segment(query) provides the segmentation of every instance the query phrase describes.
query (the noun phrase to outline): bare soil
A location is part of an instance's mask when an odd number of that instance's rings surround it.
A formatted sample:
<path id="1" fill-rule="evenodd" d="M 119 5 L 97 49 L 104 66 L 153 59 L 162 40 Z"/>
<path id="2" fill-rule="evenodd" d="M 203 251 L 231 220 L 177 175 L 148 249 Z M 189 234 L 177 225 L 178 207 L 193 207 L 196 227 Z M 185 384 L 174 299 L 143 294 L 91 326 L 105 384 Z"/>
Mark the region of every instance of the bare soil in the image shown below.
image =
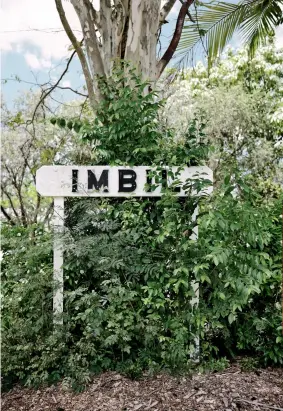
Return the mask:
<path id="1" fill-rule="evenodd" d="M 138 411 L 169 411 L 173 410 L 180 411 L 233 411 L 274 410 L 283 411 L 283 369 L 266 369 L 253 372 L 244 372 L 236 365 L 222 372 L 206 374 L 196 374 L 185 377 L 174 377 L 164 374 L 157 375 L 153 378 L 146 377 L 137 381 L 133 381 L 113 372 L 108 372 L 96 377 L 84 392 L 77 394 L 65 390 L 61 384 L 36 390 L 18 387 L 2 395 L 2 411 Z"/>

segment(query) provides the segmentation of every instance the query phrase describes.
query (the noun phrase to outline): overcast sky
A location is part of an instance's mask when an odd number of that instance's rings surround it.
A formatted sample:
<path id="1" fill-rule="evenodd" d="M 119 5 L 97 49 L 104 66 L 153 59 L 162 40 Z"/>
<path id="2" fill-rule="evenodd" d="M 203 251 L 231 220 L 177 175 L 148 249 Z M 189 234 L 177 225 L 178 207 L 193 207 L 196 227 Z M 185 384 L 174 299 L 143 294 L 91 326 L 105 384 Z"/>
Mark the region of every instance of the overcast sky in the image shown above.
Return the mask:
<path id="1" fill-rule="evenodd" d="M 0 42 L 2 53 L 1 65 L 2 69 L 1 78 L 6 79 L 16 75 L 21 79 L 30 82 L 37 82 L 42 83 L 50 78 L 56 80 L 66 65 L 66 58 L 71 54 L 68 50 L 70 43 L 62 27 L 56 8 L 54 0 L 2 0 L 1 27 L 0 31 L 1 35 Z M 81 73 L 79 62 L 74 60 L 69 71 L 62 82 L 62 86 L 71 86 L 75 88 L 82 86 L 84 82 Z M 20 90 L 30 88 L 30 84 L 10 81 L 1 87 L 5 100 L 11 103 Z M 65 11 L 72 28 L 76 30 L 79 38 L 80 26 L 75 12 L 69 1 L 65 0 L 64 5 Z M 165 45 L 168 37 L 173 31 L 177 12 L 176 7 L 169 16 L 170 23 L 165 25 L 162 41 Z M 283 26 L 277 30 L 277 46 L 283 47 Z M 70 93 L 64 96 L 68 99 L 76 97 Z M 94 5 L 99 2 L 95 0 Z"/>

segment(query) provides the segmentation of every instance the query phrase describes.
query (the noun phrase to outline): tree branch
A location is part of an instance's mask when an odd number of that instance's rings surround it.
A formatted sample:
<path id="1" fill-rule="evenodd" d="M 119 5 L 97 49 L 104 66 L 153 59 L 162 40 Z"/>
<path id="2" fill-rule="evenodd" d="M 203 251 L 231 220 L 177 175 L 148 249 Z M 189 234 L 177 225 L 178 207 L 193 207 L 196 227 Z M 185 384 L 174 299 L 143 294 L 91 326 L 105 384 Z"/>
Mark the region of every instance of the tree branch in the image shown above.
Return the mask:
<path id="1" fill-rule="evenodd" d="M 36 223 L 37 223 L 37 220 L 40 207 L 41 201 L 41 196 L 38 192 L 37 194 L 37 199 L 36 206 L 33 218 L 33 222 Z"/>
<path id="2" fill-rule="evenodd" d="M 111 12 L 111 9 L 108 13 L 108 23 L 105 25 L 104 30 L 101 30 L 103 44 L 107 44 L 107 37 L 109 37 L 109 26 L 113 40 L 108 48 L 108 54 L 109 52 L 111 62 L 106 67 L 106 72 L 111 72 L 111 63 L 113 63 L 113 57 L 119 56 L 119 58 L 123 59 L 122 46 L 121 48 L 122 43 L 126 45 L 127 29 L 125 30 L 126 25 L 129 20 L 129 3 L 122 0 L 114 0 L 114 7 L 115 13 Z M 103 49 L 104 57 L 107 56 L 107 51 Z M 102 11 L 104 20 L 105 20 L 104 8 Z M 114 25 L 112 22 L 114 18 L 115 20 Z"/>
<path id="3" fill-rule="evenodd" d="M 54 205 L 54 201 L 52 201 L 49 205 L 46 212 L 43 222 L 44 225 L 47 224 L 48 221 L 50 217 L 50 215 L 53 210 Z"/>
<path id="4" fill-rule="evenodd" d="M 74 90 L 74 89 L 70 87 L 66 87 L 58 86 L 57 84 L 57 88 L 60 89 L 64 89 L 62 90 L 66 89 L 70 90 L 74 93 L 83 97 L 89 98 L 88 97 L 88 95 L 80 92 L 78 90 Z"/>
<path id="5" fill-rule="evenodd" d="M 187 17 L 188 16 L 190 21 L 194 23 L 196 22 L 191 15 L 188 9 L 187 13 Z M 180 0 L 181 4 L 184 4 L 185 2 L 185 0 Z"/>
<path id="6" fill-rule="evenodd" d="M 158 64 L 157 63 L 158 79 L 162 73 L 169 62 L 173 56 L 179 43 L 182 31 L 184 25 L 185 17 L 188 11 L 189 7 L 190 7 L 194 0 L 187 0 L 182 4 L 177 20 L 175 30 L 173 37 L 167 49 Z"/>
<path id="7" fill-rule="evenodd" d="M 29 124 L 33 123 L 35 118 L 36 113 L 40 105 L 41 105 L 48 95 L 52 94 L 51 93 L 58 85 L 68 70 L 71 62 L 73 58 L 76 53 L 76 50 L 74 50 L 69 59 L 67 63 L 66 67 L 59 78 L 54 85 L 47 89 L 43 91 L 42 95 L 40 99 L 35 108 L 32 118 L 28 123 Z"/>
<path id="8" fill-rule="evenodd" d="M 4 78 L 0 80 L 6 83 L 9 81 L 14 81 L 16 82 L 28 84 L 43 88 L 44 86 L 48 85 L 51 87 L 53 87 L 51 81 L 41 84 L 34 82 L 27 81 L 19 79 L 9 78 Z M 80 92 L 70 87 L 65 87 L 57 85 L 56 88 L 61 89 L 68 89 L 72 91 L 74 93 L 79 95 L 83 97 L 88 97 L 88 95 Z M 45 107 L 50 111 L 51 111 L 49 107 Z M 49 90 L 49 87 L 48 89 L 45 90 Z M 66 74 L 65 72 L 64 74 Z"/>
<path id="9" fill-rule="evenodd" d="M 70 0 L 79 18 L 85 41 L 86 48 L 90 70 L 92 77 L 93 87 L 95 83 L 93 81 L 95 75 L 105 76 L 104 65 L 99 48 L 98 38 L 97 38 L 95 26 L 95 21 L 93 15 L 93 6 L 89 0 Z M 98 92 L 100 90 L 95 90 Z"/>
<path id="10" fill-rule="evenodd" d="M 12 218 L 4 208 L 1 204 L 1 211 L 2 213 L 9 222 L 12 225 L 16 225 Z"/>
<path id="11" fill-rule="evenodd" d="M 65 31 L 69 38 L 79 58 L 81 64 L 87 87 L 89 95 L 90 102 L 92 106 L 95 106 L 95 102 L 96 102 L 93 85 L 93 82 L 87 62 L 86 58 L 80 44 L 77 40 L 70 26 L 66 17 L 64 9 L 61 0 L 55 0 L 57 10 L 61 21 Z"/>
<path id="12" fill-rule="evenodd" d="M 93 20 L 98 29 L 102 28 L 101 27 L 100 20 L 100 13 L 96 10 L 94 8 L 92 3 L 90 1 L 90 6 L 89 4 L 90 9 L 91 17 Z"/>
<path id="13" fill-rule="evenodd" d="M 7 191 L 3 186 L 2 184 L 1 188 L 3 193 L 5 194 L 9 201 L 11 207 L 13 211 L 15 216 L 19 223 L 20 223 L 21 220 L 20 219 L 19 215 L 16 210 L 14 204 L 10 195 Z"/>
<path id="14" fill-rule="evenodd" d="M 23 226 L 25 227 L 29 224 L 28 223 L 26 212 L 24 205 L 23 197 L 22 196 L 21 187 L 16 187 L 17 193 L 18 193 L 18 197 L 20 205 L 21 214 L 21 218 Z"/>
<path id="15" fill-rule="evenodd" d="M 159 18 L 160 24 L 161 26 L 164 22 L 167 16 L 170 12 L 177 0 L 167 0 L 160 11 L 160 16 Z"/>
<path id="16" fill-rule="evenodd" d="M 31 139 L 30 142 L 28 149 L 28 150 L 27 154 L 24 149 L 24 145 L 20 147 L 20 152 L 21 150 L 24 159 L 25 165 L 29 170 L 33 179 L 34 184 L 36 185 L 36 174 L 29 165 L 28 158 L 30 154 L 31 147 L 33 146 L 33 142 Z M 32 221 L 35 223 L 37 222 L 37 218 L 40 207 L 41 199 L 41 197 L 39 193 L 37 193 L 37 199 L 35 211 L 34 216 Z M 35 138 L 35 136 L 31 136 L 34 138 Z"/>

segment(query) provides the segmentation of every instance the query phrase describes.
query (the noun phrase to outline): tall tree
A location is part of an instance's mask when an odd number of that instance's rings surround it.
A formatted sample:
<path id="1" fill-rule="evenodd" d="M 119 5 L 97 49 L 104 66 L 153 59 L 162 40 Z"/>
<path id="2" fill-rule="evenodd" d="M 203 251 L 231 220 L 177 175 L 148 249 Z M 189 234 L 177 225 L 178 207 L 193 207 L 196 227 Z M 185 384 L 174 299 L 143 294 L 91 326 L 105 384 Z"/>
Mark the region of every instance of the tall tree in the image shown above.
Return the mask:
<path id="1" fill-rule="evenodd" d="M 166 22 L 166 18 L 174 5 L 178 0 L 141 0 L 100 0 L 100 10 L 95 9 L 91 0 L 70 0 L 80 21 L 83 38 L 81 42 L 77 39 L 68 21 L 63 7 L 62 0 L 54 0 L 63 26 L 80 61 L 88 90 L 90 102 L 93 107 L 100 98 L 100 91 L 97 76 L 110 77 L 115 60 L 130 61 L 139 71 L 142 76 L 151 81 L 155 81 L 161 74 L 173 56 L 179 42 L 186 15 L 190 6 L 194 0 L 182 0 L 180 9 L 176 23 L 176 27 L 169 46 L 159 61 L 157 60 L 156 51 L 162 25 Z"/>

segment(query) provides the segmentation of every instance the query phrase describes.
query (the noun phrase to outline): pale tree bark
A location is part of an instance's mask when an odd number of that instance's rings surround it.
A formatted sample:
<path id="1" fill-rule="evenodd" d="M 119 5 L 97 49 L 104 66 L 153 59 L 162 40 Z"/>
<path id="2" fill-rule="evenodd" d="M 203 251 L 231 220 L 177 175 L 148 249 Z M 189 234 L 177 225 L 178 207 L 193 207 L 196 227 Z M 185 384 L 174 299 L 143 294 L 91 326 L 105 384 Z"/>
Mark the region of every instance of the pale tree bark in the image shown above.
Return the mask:
<path id="1" fill-rule="evenodd" d="M 150 80 L 155 80 L 157 77 L 156 50 L 158 34 L 158 30 L 160 26 L 160 22 L 159 18 L 160 14 L 161 0 L 138 0 L 134 1 L 132 0 L 130 5 L 129 14 L 129 25 L 127 35 L 127 40 L 125 52 L 125 60 L 133 62 L 138 68 L 142 76 Z"/>
<path id="2" fill-rule="evenodd" d="M 80 44 L 76 38 L 69 24 L 65 14 L 61 0 L 55 0 L 56 5 L 59 16 L 63 26 L 79 58 L 82 68 L 85 79 L 91 105 L 94 107 L 96 99 L 95 96 L 93 79 L 92 79 L 86 58 Z"/>
<path id="3" fill-rule="evenodd" d="M 126 61 L 131 63 L 143 78 L 153 83 L 157 80 L 173 56 L 179 42 L 186 15 L 190 6 L 195 0 L 100 0 L 100 10 L 95 10 L 91 0 L 70 0 L 79 19 L 83 35 L 84 48 L 76 38 L 65 15 L 62 0 L 54 0 L 63 26 L 78 56 L 81 63 L 91 105 L 94 107 L 101 97 L 97 78 L 101 76 L 110 77 L 115 61 Z M 159 62 L 157 59 L 156 52 L 161 26 L 166 22 L 166 18 L 175 4 L 182 4 L 177 20 L 176 28 L 169 46 Z"/>

